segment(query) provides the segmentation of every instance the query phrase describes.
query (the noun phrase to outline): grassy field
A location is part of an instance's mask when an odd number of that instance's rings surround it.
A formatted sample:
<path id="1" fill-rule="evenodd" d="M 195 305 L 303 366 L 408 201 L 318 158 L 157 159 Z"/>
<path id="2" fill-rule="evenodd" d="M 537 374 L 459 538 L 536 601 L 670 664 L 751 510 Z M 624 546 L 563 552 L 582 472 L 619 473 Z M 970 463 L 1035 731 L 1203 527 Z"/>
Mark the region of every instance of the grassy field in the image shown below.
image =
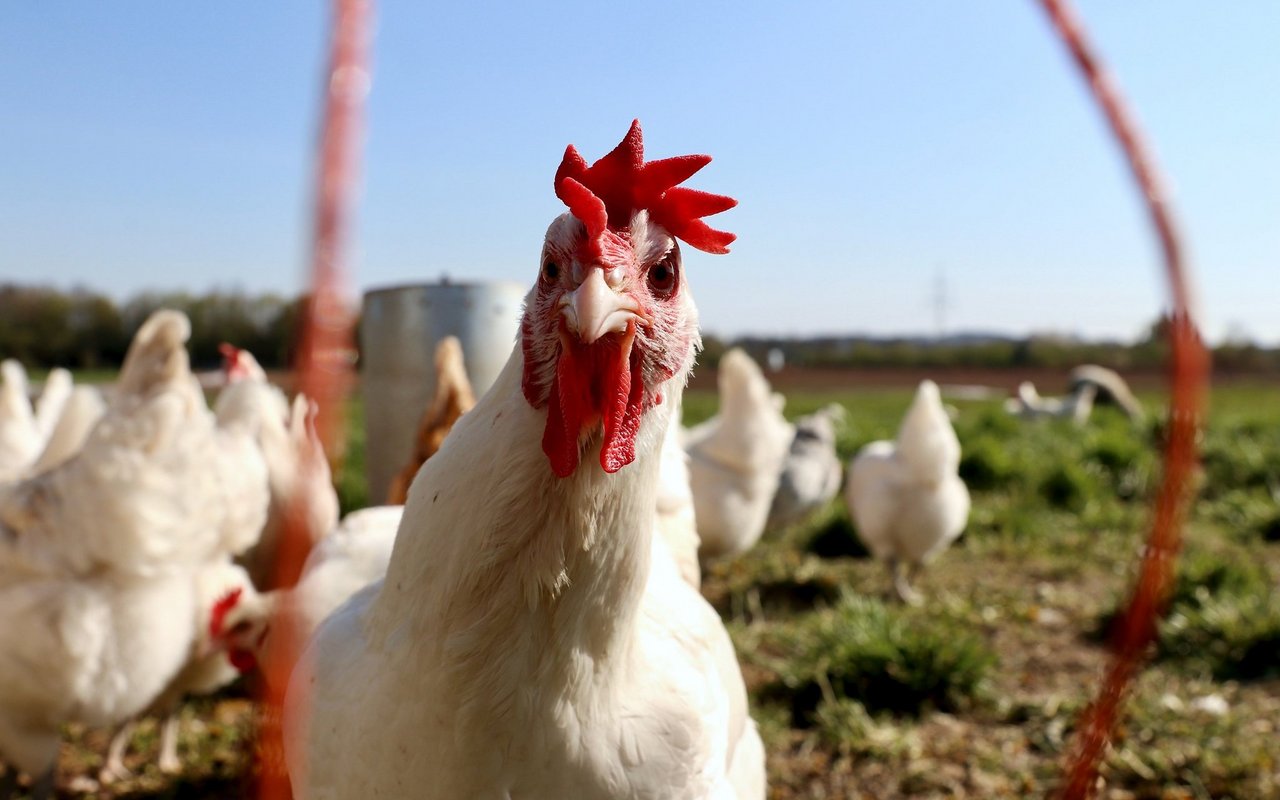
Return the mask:
<path id="1" fill-rule="evenodd" d="M 974 798 L 1046 796 L 1053 786 L 1078 713 L 1093 694 L 1106 655 L 1106 627 L 1128 585 L 1148 519 L 1147 501 L 1157 476 L 1158 420 L 1136 425 L 1104 407 L 1084 429 L 1065 422 L 1024 423 L 1006 417 L 995 402 L 958 402 L 956 427 L 965 453 L 961 471 L 973 492 L 973 511 L 965 535 L 922 578 L 925 607 L 908 610 L 886 601 L 888 573 L 864 555 L 840 501 L 802 525 L 771 534 L 741 560 L 712 565 L 703 592 L 725 619 L 735 640 L 768 751 L 771 798 Z M 1280 405 L 1275 388 L 1238 386 L 1216 393 L 1204 443 L 1204 465 L 1173 605 L 1151 668 L 1143 675 L 1105 766 L 1106 798 L 1267 798 L 1280 796 L 1280 508 Z M 252 707 L 240 686 L 223 697 L 192 702 L 184 709 L 185 774 L 163 777 L 152 764 L 157 730 L 148 722 L 135 737 L 137 779 L 116 787 L 114 797 L 236 797 L 252 769 Z M 850 412 L 838 446 L 846 459 L 868 441 L 892 436 L 911 395 L 907 389 L 789 392 L 788 415 L 800 415 L 829 402 L 841 402 Z M 75 730 L 64 749 L 60 784 L 92 771 L 105 747 L 105 734 Z M 355 406 L 347 469 L 337 476 L 345 508 L 364 504 L 359 417 Z M 716 397 L 704 390 L 686 395 L 686 424 L 715 413 Z M 1147 396 L 1148 408 L 1158 409 L 1159 397 Z"/>

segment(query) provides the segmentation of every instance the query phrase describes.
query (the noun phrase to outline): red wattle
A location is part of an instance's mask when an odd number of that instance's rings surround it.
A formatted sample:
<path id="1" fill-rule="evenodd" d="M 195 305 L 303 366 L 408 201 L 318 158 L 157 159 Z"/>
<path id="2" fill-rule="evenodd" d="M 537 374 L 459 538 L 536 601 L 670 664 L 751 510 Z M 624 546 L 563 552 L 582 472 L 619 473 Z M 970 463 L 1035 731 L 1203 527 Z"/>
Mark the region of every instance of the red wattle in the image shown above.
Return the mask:
<path id="1" fill-rule="evenodd" d="M 589 394 L 589 387 L 583 385 L 571 348 L 566 348 L 561 354 L 549 395 L 548 412 L 542 443 L 543 451 L 548 457 L 554 473 L 559 477 L 567 477 L 574 472 L 579 462 L 579 450 L 578 439 L 584 421 L 584 401 Z"/>
<path id="2" fill-rule="evenodd" d="M 635 441 L 643 411 L 643 386 L 639 376 L 634 374 L 628 359 L 624 353 L 617 366 L 613 392 L 610 398 L 612 405 L 611 413 L 604 417 L 604 435 L 600 458 L 601 465 L 606 473 L 614 473 L 635 460 Z"/>
<path id="3" fill-rule="evenodd" d="M 557 477 L 567 477 L 575 471 L 580 461 L 579 440 L 583 428 L 599 421 L 603 426 L 600 464 L 607 473 L 613 473 L 635 460 L 635 441 L 644 407 L 644 388 L 637 371 L 632 366 L 630 345 L 632 332 L 625 337 L 605 339 L 588 346 L 565 337 L 548 400 L 548 413 L 541 445 Z"/>

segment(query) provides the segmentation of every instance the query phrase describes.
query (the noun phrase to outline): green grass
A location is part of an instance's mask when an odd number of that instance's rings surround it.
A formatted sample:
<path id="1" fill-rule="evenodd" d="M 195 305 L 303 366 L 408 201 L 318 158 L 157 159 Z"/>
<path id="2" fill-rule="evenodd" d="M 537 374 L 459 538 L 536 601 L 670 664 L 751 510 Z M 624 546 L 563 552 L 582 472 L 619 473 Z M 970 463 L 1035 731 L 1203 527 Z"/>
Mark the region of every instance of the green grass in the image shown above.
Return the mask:
<path id="1" fill-rule="evenodd" d="M 1136 425 L 1111 409 L 1099 409 L 1085 427 L 1054 420 L 1027 422 L 1007 417 L 996 402 L 960 402 L 955 426 L 964 451 L 961 469 L 973 495 L 973 510 L 964 536 L 920 581 L 928 600 L 920 611 L 885 604 L 887 573 L 861 550 L 841 501 L 801 524 L 765 538 L 754 550 L 732 563 L 712 565 L 703 590 L 729 621 L 771 756 L 772 797 L 871 796 L 879 797 L 952 796 L 932 775 L 952 764 L 983 773 L 995 788 L 969 789 L 969 796 L 1046 796 L 1054 784 L 1078 714 L 1090 700 L 1108 649 L 1098 627 L 1127 593 L 1159 477 L 1160 396 L 1143 396 L 1152 417 Z M 1204 437 L 1206 459 L 1187 534 L 1186 555 L 1158 652 L 1103 772 L 1111 785 L 1136 797 L 1280 797 L 1280 762 L 1258 736 L 1280 730 L 1280 502 L 1280 406 L 1276 391 L 1250 387 L 1217 393 Z M 894 435 L 911 390 L 876 390 L 791 395 L 786 414 L 793 417 L 832 401 L 845 404 L 849 420 L 837 446 L 846 462 L 865 442 Z M 1229 713 L 1210 718 L 1190 706 L 1195 698 L 1218 692 L 1229 698 Z M 687 424 L 715 412 L 715 396 L 696 392 L 686 402 Z"/>
<path id="2" fill-rule="evenodd" d="M 1196 548 L 1187 553 L 1180 564 L 1170 596 L 1169 611 L 1161 625 L 1158 656 L 1194 674 L 1220 680 L 1258 680 L 1280 676 L 1280 594 L 1275 589 L 1275 581 L 1265 566 L 1238 551 L 1217 552 Z M 1117 612 L 1113 610 L 1103 617 L 1102 626 L 1109 627 Z"/>
<path id="3" fill-rule="evenodd" d="M 772 701 L 786 699 L 797 725 L 813 725 L 822 707 L 845 700 L 855 701 L 865 709 L 917 715 L 931 709 L 957 710 L 973 702 L 997 658 L 981 637 L 948 621 L 860 595 L 848 594 L 833 607 L 816 611 L 799 618 L 794 625 L 777 632 L 771 648 L 788 655 L 778 666 L 779 680 L 764 693 Z"/>

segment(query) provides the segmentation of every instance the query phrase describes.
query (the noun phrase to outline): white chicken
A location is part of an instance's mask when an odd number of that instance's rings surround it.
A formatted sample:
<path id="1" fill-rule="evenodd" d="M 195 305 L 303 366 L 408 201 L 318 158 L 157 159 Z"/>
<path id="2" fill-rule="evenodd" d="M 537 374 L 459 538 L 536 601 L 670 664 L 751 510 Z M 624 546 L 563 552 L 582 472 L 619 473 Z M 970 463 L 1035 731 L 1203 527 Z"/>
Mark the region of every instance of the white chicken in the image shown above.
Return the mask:
<path id="1" fill-rule="evenodd" d="M 682 271 L 677 237 L 700 249 L 722 253 L 733 237 L 710 229 L 699 217 L 732 207 L 730 199 L 673 187 L 707 162 L 703 156 L 644 163 L 638 122 L 617 149 L 591 167 L 570 147 L 557 175 L 556 190 L 572 211 L 554 220 L 545 237 L 538 281 L 527 297 L 519 344 L 494 385 L 424 465 L 412 487 L 387 577 L 358 594 L 321 624 L 290 683 L 286 708 L 286 754 L 295 794 L 304 800 L 360 798 L 640 798 L 753 800 L 764 797 L 763 755 L 729 637 L 715 612 L 681 577 L 655 527 L 660 449 L 698 346 L 697 313 Z"/>
<path id="2" fill-rule="evenodd" d="M 795 421 L 794 426 L 795 433 L 782 469 L 778 487 L 772 502 L 766 527 L 771 530 L 780 529 L 800 521 L 827 505 L 839 492 L 843 474 L 842 465 L 836 451 L 837 425 L 845 416 L 844 406 L 832 404 Z"/>
<path id="3" fill-rule="evenodd" d="M 162 716 L 158 766 L 163 773 L 181 772 L 182 764 L 178 750 L 180 727 L 180 703 L 186 696 L 212 694 L 233 682 L 240 675 L 256 666 L 250 654 L 229 649 L 223 629 L 226 618 L 240 603 L 243 596 L 253 594 L 254 589 L 247 572 L 228 558 L 222 558 L 207 565 L 196 573 L 196 613 L 194 635 L 185 664 L 144 713 Z M 118 729 L 109 746 L 107 758 L 98 779 L 105 784 L 131 776 L 123 761 L 137 721 L 131 719 Z"/>
<path id="4" fill-rule="evenodd" d="M 218 431 L 191 374 L 184 346 L 191 328 L 185 316 L 161 310 L 142 326 L 130 347 L 110 410 L 91 432 L 80 454 L 54 469 L 0 490 L 0 617 L 7 621 L 0 629 L 0 755 L 10 768 L 6 778 L 10 792 L 18 769 L 37 777 L 34 796 L 49 797 L 62 723 L 75 720 L 102 727 L 123 722 L 149 706 L 186 662 L 195 633 L 196 607 L 195 575 L 203 565 L 247 546 L 264 523 L 267 502 L 265 464 L 253 461 L 254 442 L 242 432 Z"/>
<path id="5" fill-rule="evenodd" d="M 744 351 L 733 347 L 720 360 L 718 378 L 720 409 L 716 416 L 687 432 L 685 447 L 690 456 L 690 474 L 702 559 L 737 555 L 751 548 L 764 532 L 772 500 L 778 488 L 781 469 L 794 435 L 793 429 L 782 414 L 782 397 L 775 396 L 756 363 Z"/>
<path id="6" fill-rule="evenodd" d="M 92 386 L 74 386 L 62 408 L 61 412 L 44 445 L 44 449 L 30 469 L 28 474 L 35 475 L 57 466 L 69 459 L 81 449 L 93 428 L 105 413 L 106 403 L 98 389 Z"/>
<path id="7" fill-rule="evenodd" d="M 1097 386 L 1085 385 L 1066 397 L 1047 397 L 1041 396 L 1032 382 L 1023 380 L 1017 388 L 1016 397 L 1007 399 L 1004 405 L 1007 413 L 1027 419 L 1050 418 L 1069 418 L 1078 424 L 1087 422 L 1092 412 L 1097 393 Z"/>
<path id="8" fill-rule="evenodd" d="M 901 425 L 896 441 L 875 441 L 862 448 L 851 462 L 846 500 L 858 534 L 871 553 L 888 564 L 896 593 L 903 602 L 918 604 L 923 600 L 911 584 L 917 573 L 960 535 L 966 524 L 970 507 L 969 492 L 957 472 L 962 451 L 934 381 L 922 381 Z"/>
<path id="9" fill-rule="evenodd" d="M 312 403 L 303 395 L 296 395 L 291 404 L 281 390 L 269 382 L 265 372 L 249 352 L 224 344 L 222 348 L 227 383 L 215 401 L 214 411 L 220 427 L 240 426 L 252 433 L 267 464 L 271 502 L 266 524 L 256 545 L 242 556 L 241 561 L 248 570 L 255 586 L 262 590 L 274 588 L 279 577 L 276 573 L 277 553 L 288 515 L 296 513 L 310 547 L 337 525 L 339 511 L 338 500 L 327 458 L 315 427 L 315 412 Z"/>
<path id="10" fill-rule="evenodd" d="M 360 590 L 385 576 L 404 509 L 401 505 L 366 508 L 349 514 L 334 531 L 320 541 L 308 556 L 296 586 L 263 593 L 248 590 L 224 617 L 221 637 L 224 647 L 243 663 L 253 660 L 262 664 L 268 681 L 277 675 L 288 676 L 289 666 L 281 660 L 298 653 L 323 620 Z M 291 646 L 286 648 L 278 641 L 282 633 L 291 637 Z"/>
<path id="11" fill-rule="evenodd" d="M 672 407 L 672 418 L 667 428 L 660 453 L 659 483 L 657 497 L 657 532 L 664 540 L 682 578 L 696 589 L 701 586 L 701 568 L 699 557 L 700 540 L 697 529 L 694 501 L 690 482 L 689 457 L 682 444 L 681 408 L 677 405 Z"/>
<path id="12" fill-rule="evenodd" d="M 0 484 L 21 478 L 40 453 L 42 439 L 30 400 L 26 371 L 19 362 L 10 359 L 0 362 Z"/>
<path id="13" fill-rule="evenodd" d="M 34 421 L 43 445 L 47 441 L 63 411 L 64 407 L 72 392 L 73 384 L 71 373 L 65 369 L 55 368 L 49 372 L 34 406 Z"/>

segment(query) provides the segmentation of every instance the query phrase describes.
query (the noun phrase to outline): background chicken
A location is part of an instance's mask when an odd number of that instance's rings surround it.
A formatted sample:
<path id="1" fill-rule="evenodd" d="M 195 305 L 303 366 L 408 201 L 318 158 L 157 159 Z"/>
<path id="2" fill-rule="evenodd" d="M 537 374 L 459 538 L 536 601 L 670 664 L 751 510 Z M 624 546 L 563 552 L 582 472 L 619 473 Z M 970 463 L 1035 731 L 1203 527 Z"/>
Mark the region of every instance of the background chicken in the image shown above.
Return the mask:
<path id="1" fill-rule="evenodd" d="M 313 544 L 336 526 L 339 514 L 338 501 L 327 457 L 315 428 L 315 413 L 311 403 L 304 395 L 295 396 L 291 404 L 280 389 L 269 382 L 265 372 L 250 352 L 223 344 L 224 368 L 227 383 L 215 401 L 214 412 L 221 428 L 241 428 L 251 433 L 267 466 L 270 503 L 267 521 L 256 544 L 240 557 L 257 588 L 264 591 L 276 587 L 276 558 L 283 529 L 290 514 L 298 514 L 297 521 L 309 544 Z"/>
<path id="2" fill-rule="evenodd" d="M 812 513 L 826 506 L 839 492 L 843 474 L 842 465 L 836 450 L 837 426 L 845 418 L 844 406 L 832 404 L 795 421 L 793 438 L 781 472 L 778 488 L 771 505 L 766 528 L 778 529 L 802 520 Z"/>
<path id="3" fill-rule="evenodd" d="M 966 525 L 970 504 L 969 492 L 957 473 L 960 457 L 960 445 L 941 400 L 937 384 L 928 380 L 922 382 L 902 423 L 896 441 L 875 441 L 861 449 L 851 464 L 846 499 L 860 538 L 874 556 L 887 562 L 892 575 L 894 591 L 905 602 L 917 604 L 922 600 L 911 584 L 916 573 L 960 535 Z"/>
<path id="4" fill-rule="evenodd" d="M 228 557 L 211 562 L 196 573 L 196 613 L 193 638 L 186 662 L 161 693 L 153 700 L 145 713 L 162 717 L 158 763 L 160 771 L 173 774 L 182 771 L 178 745 L 181 724 L 180 703 L 189 695 L 208 695 L 222 689 L 255 665 L 252 658 L 228 648 L 223 624 L 230 611 L 238 605 L 244 595 L 253 593 L 253 586 L 247 572 Z M 98 779 L 104 784 L 131 777 L 124 760 L 137 720 L 130 720 L 118 729 L 109 746 L 107 758 Z"/>
<path id="5" fill-rule="evenodd" d="M 466 373 L 461 344 L 456 337 L 448 336 L 439 341 L 435 354 L 435 393 L 421 420 L 415 437 L 414 450 L 408 463 L 394 478 L 388 491 L 387 503 L 391 505 L 404 505 L 409 489 L 422 464 L 438 451 L 445 438 L 459 418 L 475 405 L 476 399 Z"/>
<path id="6" fill-rule="evenodd" d="M 296 586 L 262 593 L 246 590 L 224 616 L 220 636 L 224 648 L 244 661 L 252 659 L 266 666 L 275 665 L 280 659 L 299 652 L 324 619 L 360 590 L 385 577 L 404 506 L 381 506 L 353 512 L 343 519 L 337 529 L 320 541 L 307 558 Z M 264 676 L 287 675 L 288 669 L 266 668 Z M 292 637 L 291 647 L 284 647 L 278 639 L 282 634 Z"/>
<path id="7" fill-rule="evenodd" d="M 77 456 L 59 467 L 0 491 L 0 616 L 8 622 L 0 628 L 0 754 L 9 765 L 38 777 L 34 795 L 49 796 L 62 723 L 75 720 L 98 726 L 117 725 L 142 711 L 163 691 L 189 658 L 197 614 L 196 574 L 206 565 L 250 545 L 265 521 L 267 471 L 247 433 L 218 430 L 189 369 L 185 345 L 191 329 L 184 315 L 158 311 L 140 328 L 128 352 L 112 404 Z"/>
<path id="8" fill-rule="evenodd" d="M 0 483 L 15 480 L 23 476 L 27 469 L 38 456 L 42 445 L 42 438 L 38 429 L 30 399 L 26 372 L 19 362 L 10 359 L 0 362 Z"/>
<path id="9" fill-rule="evenodd" d="M 784 460 L 793 437 L 793 428 L 783 417 L 779 403 L 756 363 L 743 351 L 735 347 L 724 354 L 719 364 L 718 381 L 720 404 L 719 414 L 687 432 L 686 444 L 702 559 L 729 556 L 746 551 L 759 539 L 764 530 Z"/>
<path id="10" fill-rule="evenodd" d="M 71 373 L 65 369 L 55 368 L 48 373 L 34 406 L 34 422 L 41 439 L 42 445 L 47 441 L 62 413 L 64 407 L 72 392 L 73 384 Z"/>
<path id="11" fill-rule="evenodd" d="M 499 379 L 421 469 L 410 495 L 386 579 L 358 594 L 322 624 L 291 681 L 286 718 L 286 749 L 294 788 L 300 798 L 568 797 L 763 798 L 763 759 L 731 643 L 716 613 L 680 576 L 654 532 L 660 448 L 698 346 L 697 318 L 673 233 L 692 246 L 721 253 L 733 237 L 710 229 L 697 218 L 732 206 L 730 199 L 671 188 L 707 162 L 699 156 L 643 164 L 638 122 L 617 149 L 591 167 L 570 147 L 557 176 L 557 192 L 573 212 L 554 220 L 546 235 L 537 283 L 528 296 L 520 341 Z"/>
<path id="12" fill-rule="evenodd" d="M 701 567 L 698 555 L 700 544 L 697 528 L 694 501 L 690 482 L 689 457 L 682 444 L 681 409 L 677 404 L 672 411 L 672 418 L 665 435 L 660 453 L 659 482 L 657 498 L 657 532 L 663 539 L 683 579 L 696 589 L 701 585 Z"/>
<path id="13" fill-rule="evenodd" d="M 38 458 L 29 470 L 29 474 L 36 475 L 59 465 L 80 451 L 93 428 L 106 411 L 106 403 L 100 391 L 95 386 L 74 386 L 63 407 L 60 414 Z"/>

